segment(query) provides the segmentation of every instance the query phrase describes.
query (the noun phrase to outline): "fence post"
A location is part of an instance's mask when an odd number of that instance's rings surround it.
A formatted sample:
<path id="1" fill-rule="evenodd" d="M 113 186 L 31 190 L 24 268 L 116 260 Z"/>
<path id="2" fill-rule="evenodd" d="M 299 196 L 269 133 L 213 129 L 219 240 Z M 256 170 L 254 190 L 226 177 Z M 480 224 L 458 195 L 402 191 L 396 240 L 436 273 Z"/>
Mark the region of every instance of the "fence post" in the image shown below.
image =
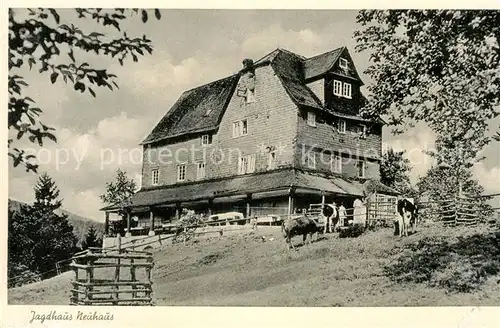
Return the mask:
<path id="1" fill-rule="evenodd" d="M 115 287 L 115 292 L 113 296 L 114 300 L 113 304 L 116 305 L 118 305 L 118 300 L 119 296 L 118 289 L 119 291 L 119 286 L 117 283 L 119 282 L 120 274 L 120 266 L 121 262 L 119 256 L 117 259 L 117 264 L 118 264 L 115 269 L 115 275 L 114 280 L 116 284 Z M 119 255 L 121 252 L 121 237 L 119 233 L 117 236 L 117 249 Z"/>
<path id="2" fill-rule="evenodd" d="M 131 286 L 134 291 L 136 289 L 136 285 L 134 284 L 136 280 L 136 270 L 134 263 L 134 258 L 130 259 L 130 274 L 131 278 L 132 286 Z M 132 298 L 136 298 L 137 294 L 138 293 L 134 292 L 132 294 Z"/>
<path id="3" fill-rule="evenodd" d="M 454 205 L 456 206 L 454 206 L 455 212 L 455 225 L 454 223 L 455 227 L 458 223 L 458 201 L 459 201 L 456 196 L 454 199 L 455 203 Z"/>
<path id="4" fill-rule="evenodd" d="M 93 287 L 92 288 L 93 282 L 93 262 L 94 261 L 89 258 L 88 257 L 86 270 L 87 280 L 87 284 L 85 297 L 86 303 L 90 303 L 92 299 L 92 295 Z"/>

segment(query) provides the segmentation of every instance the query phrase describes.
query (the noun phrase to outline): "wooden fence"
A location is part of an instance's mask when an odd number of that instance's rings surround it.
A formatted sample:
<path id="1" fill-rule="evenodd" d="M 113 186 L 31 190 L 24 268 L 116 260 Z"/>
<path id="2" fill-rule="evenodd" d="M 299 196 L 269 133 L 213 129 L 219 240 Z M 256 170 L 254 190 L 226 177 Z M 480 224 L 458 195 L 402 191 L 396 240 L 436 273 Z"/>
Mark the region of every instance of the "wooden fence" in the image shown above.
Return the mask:
<path id="1" fill-rule="evenodd" d="M 75 279 L 71 282 L 72 286 L 70 302 L 71 305 L 152 305 L 152 292 L 151 271 L 154 265 L 152 253 L 148 252 L 125 250 L 120 248 L 120 237 L 118 237 L 118 246 L 116 250 L 108 250 L 96 248 L 90 248 L 73 256 L 71 266 L 75 273 Z M 81 271 L 86 272 L 84 277 L 79 276 Z M 121 270 L 126 268 L 130 270 Z"/>
<path id="2" fill-rule="evenodd" d="M 481 208 L 480 203 L 477 198 L 465 197 L 455 197 L 439 201 L 432 201 L 422 202 L 418 204 L 419 210 L 419 216 L 428 220 L 435 221 L 441 221 L 445 226 L 468 225 L 474 225 L 479 224 L 481 216 L 480 217 Z"/>

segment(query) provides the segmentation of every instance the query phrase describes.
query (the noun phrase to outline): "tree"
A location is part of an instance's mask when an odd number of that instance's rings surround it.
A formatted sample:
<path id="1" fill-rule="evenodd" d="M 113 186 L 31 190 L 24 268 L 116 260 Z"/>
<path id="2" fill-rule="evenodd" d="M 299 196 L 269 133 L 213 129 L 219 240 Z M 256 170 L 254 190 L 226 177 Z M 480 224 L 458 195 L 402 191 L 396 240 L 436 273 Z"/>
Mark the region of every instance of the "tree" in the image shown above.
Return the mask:
<path id="1" fill-rule="evenodd" d="M 76 248 L 77 239 L 73 232 L 73 228 L 69 223 L 65 214 L 57 214 L 61 206 L 61 202 L 59 198 L 59 191 L 54 182 L 45 172 L 40 177 L 34 189 L 36 199 L 32 206 L 22 206 L 19 212 L 11 215 L 9 225 L 9 261 L 9 265 L 13 268 L 21 264 L 26 266 L 30 272 L 41 274 L 41 278 L 46 278 L 55 274 L 54 270 L 56 262 L 70 258 Z"/>
<path id="2" fill-rule="evenodd" d="M 99 196 L 102 202 L 109 205 L 114 204 L 122 204 L 125 202 L 136 192 L 137 186 L 134 180 L 127 177 L 127 172 L 120 169 L 118 169 L 114 181 L 106 183 L 106 192 Z"/>
<path id="3" fill-rule="evenodd" d="M 90 247 L 101 247 L 102 245 L 102 238 L 98 238 L 97 231 L 93 225 L 92 225 L 88 227 L 87 233 L 85 239 L 82 243 L 82 247 L 83 249 L 87 249 Z"/>
<path id="4" fill-rule="evenodd" d="M 500 115 L 498 108 L 500 101 L 500 76 L 498 68 L 500 64 L 499 40 L 500 36 L 500 11 L 490 10 L 388 10 L 384 11 L 372 10 L 361 10 L 357 17 L 357 22 L 363 27 L 354 33 L 357 42 L 356 51 L 371 51 L 370 59 L 371 63 L 366 72 L 374 82 L 368 88 L 371 93 L 369 101 L 361 113 L 368 117 L 387 115 L 395 133 L 401 133 L 405 127 L 413 126 L 415 122 L 424 121 L 440 136 L 443 143 L 465 148 L 474 153 L 471 159 L 491 140 L 487 135 L 488 121 Z"/>
<path id="5" fill-rule="evenodd" d="M 122 216 L 122 221 L 112 221 L 114 231 L 122 231 L 126 226 L 127 203 L 132 195 L 136 192 L 137 186 L 133 179 L 128 179 L 126 171 L 122 171 L 121 169 L 118 169 L 114 181 L 106 183 L 106 192 L 99 196 L 102 202 L 108 205 L 115 205 L 119 206 L 118 214 Z"/>
<path id="6" fill-rule="evenodd" d="M 36 259 L 35 268 L 37 272 L 45 272 L 54 268 L 55 262 L 67 259 L 72 255 L 76 248 L 77 239 L 73 232 L 73 228 L 67 219 L 67 214 L 56 214 L 60 209 L 62 201 L 58 199 L 59 195 L 59 191 L 54 182 L 45 172 L 40 177 L 34 189 L 35 195 L 35 201 L 31 207 L 30 214 L 32 218 L 40 221 L 40 229 L 34 233 L 33 238 L 36 242 L 32 251 Z"/>
<path id="7" fill-rule="evenodd" d="M 22 68 L 37 69 L 40 74 L 46 74 L 51 83 L 55 83 L 59 79 L 73 86 L 73 89 L 82 93 L 86 91 L 96 98 L 96 93 L 91 87 L 106 87 L 112 90 L 118 87 L 116 76 L 105 69 L 90 66 L 88 63 L 79 61 L 76 55 L 78 50 L 104 57 L 116 58 L 122 66 L 125 59 L 129 56 L 135 62 L 147 51 L 150 55 L 153 49 L 150 40 L 144 35 L 140 37 L 129 37 L 126 32 L 121 32 L 120 23 L 134 15 L 140 13 L 143 23 L 149 19 L 147 10 L 129 9 L 91 9 L 75 8 L 78 18 L 92 20 L 104 27 L 114 28 L 122 36 L 113 36 L 112 31 L 84 31 L 71 22 L 61 25 L 61 16 L 57 10 L 46 8 L 37 9 L 9 9 L 9 38 L 8 65 L 9 69 L 8 82 L 9 101 L 8 106 L 8 131 L 16 135 L 15 139 L 27 138 L 32 142 L 37 142 L 41 147 L 46 139 L 57 141 L 53 128 L 43 123 L 39 117 L 42 112 L 34 100 L 26 96 L 27 81 L 21 76 Z M 8 155 L 12 160 L 13 166 L 24 165 L 27 171 L 36 172 L 38 167 L 35 156 L 13 146 L 14 138 L 9 137 L 8 143 L 9 149 Z M 160 11 L 156 8 L 154 12 L 157 19 L 161 17 Z M 65 51 L 69 57 L 62 56 Z"/>
<path id="8" fill-rule="evenodd" d="M 395 152 L 391 147 L 383 155 L 381 160 L 380 169 L 381 181 L 382 183 L 399 191 L 404 194 L 412 193 L 413 189 L 411 185 L 409 175 L 411 168 L 410 161 L 404 157 L 404 151 L 399 152 Z"/>

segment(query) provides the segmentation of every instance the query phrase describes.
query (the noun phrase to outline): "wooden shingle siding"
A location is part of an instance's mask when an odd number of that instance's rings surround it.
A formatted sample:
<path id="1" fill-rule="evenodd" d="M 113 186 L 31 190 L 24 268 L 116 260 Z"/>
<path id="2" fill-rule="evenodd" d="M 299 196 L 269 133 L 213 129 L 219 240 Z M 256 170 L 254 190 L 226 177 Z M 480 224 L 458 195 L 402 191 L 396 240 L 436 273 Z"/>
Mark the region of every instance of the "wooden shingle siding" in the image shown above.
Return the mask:
<path id="1" fill-rule="evenodd" d="M 291 150 L 296 131 L 297 111 L 295 104 L 291 101 L 278 78 L 274 73 L 270 65 L 260 67 L 255 70 L 255 103 L 245 103 L 244 98 L 238 97 L 236 92 L 230 101 L 225 114 L 221 121 L 218 133 L 219 138 L 217 143 L 220 149 L 233 150 L 235 155 L 239 150 L 243 156 L 256 153 L 256 172 L 267 170 L 267 153 L 257 153 L 258 145 L 272 145 L 276 147 L 280 145 L 285 147 L 285 152 L 277 154 L 277 166 L 291 165 L 293 156 Z M 207 167 L 207 176 L 214 177 L 223 177 L 237 174 L 237 159 L 233 158 L 230 163 L 226 162 L 222 165 Z M 243 119 L 247 119 L 248 125 L 248 135 L 232 138 L 232 122 Z"/>
<path id="2" fill-rule="evenodd" d="M 315 81 L 307 84 L 307 85 L 311 90 L 319 99 L 324 106 L 325 101 L 325 97 L 324 80 L 322 79 Z"/>
<path id="3" fill-rule="evenodd" d="M 353 120 L 344 119 L 346 122 L 346 133 L 339 133 L 337 127 L 337 122 L 340 118 L 331 118 L 322 122 L 317 122 L 315 128 L 307 125 L 306 119 L 301 116 L 297 122 L 297 144 L 314 145 L 319 148 L 335 151 L 349 150 L 353 154 L 358 153 L 368 155 L 370 157 L 379 158 L 381 154 L 381 143 L 382 141 L 380 131 L 373 131 L 367 134 L 364 139 L 360 137 L 357 131 L 358 127 L 361 122 Z"/>

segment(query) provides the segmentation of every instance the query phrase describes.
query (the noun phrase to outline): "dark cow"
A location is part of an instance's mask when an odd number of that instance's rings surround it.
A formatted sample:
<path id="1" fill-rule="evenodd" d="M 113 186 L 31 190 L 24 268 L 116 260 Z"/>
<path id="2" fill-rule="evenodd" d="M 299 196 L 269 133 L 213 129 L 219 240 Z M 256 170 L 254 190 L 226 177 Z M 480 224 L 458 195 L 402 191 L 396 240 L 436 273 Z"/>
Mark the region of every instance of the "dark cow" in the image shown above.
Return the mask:
<path id="1" fill-rule="evenodd" d="M 413 234 L 415 229 L 417 221 L 417 207 L 407 199 L 400 199 L 397 204 L 397 210 L 399 215 L 397 220 L 398 224 L 399 236 L 408 236 L 408 226 L 411 226 L 412 232 Z"/>
<path id="2" fill-rule="evenodd" d="M 309 233 L 309 243 L 311 242 L 313 234 L 322 232 L 323 226 L 317 223 L 317 221 L 312 218 L 304 216 L 299 216 L 301 217 L 291 218 L 283 221 L 282 225 L 282 229 L 283 235 L 289 248 L 295 249 L 291 240 L 294 236 L 302 235 L 304 244 L 306 244 L 307 236 Z"/>

